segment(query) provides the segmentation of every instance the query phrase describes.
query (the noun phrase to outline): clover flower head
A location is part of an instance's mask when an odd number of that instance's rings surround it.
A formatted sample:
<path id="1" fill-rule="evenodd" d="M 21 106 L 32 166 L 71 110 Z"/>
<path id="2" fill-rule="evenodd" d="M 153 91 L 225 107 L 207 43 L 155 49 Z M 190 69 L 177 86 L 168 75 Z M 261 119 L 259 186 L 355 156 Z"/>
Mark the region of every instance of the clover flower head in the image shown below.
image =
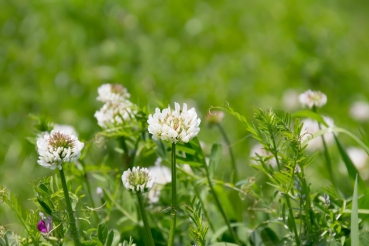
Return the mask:
<path id="1" fill-rule="evenodd" d="M 311 151 L 315 151 L 319 149 L 323 149 L 324 146 L 321 137 L 312 138 L 312 135 L 320 130 L 318 122 L 314 120 L 310 119 L 303 119 L 302 122 L 304 125 L 303 127 L 304 133 L 302 137 L 301 141 L 309 140 L 307 148 L 307 150 Z M 333 133 L 328 132 L 323 135 L 326 143 L 328 145 L 332 144 L 334 141 L 334 137 Z M 323 116 L 324 121 L 327 123 L 328 127 L 334 127 L 334 122 L 332 118 L 325 116 Z M 321 129 L 326 129 L 325 125 L 321 125 Z"/>
<path id="2" fill-rule="evenodd" d="M 58 131 L 52 130 L 50 134 L 45 134 L 37 139 L 37 146 L 39 157 L 38 164 L 47 168 L 53 170 L 57 168 L 62 169 L 62 164 L 68 162 L 74 162 L 79 158 L 84 145 L 82 142 L 80 142 L 76 136 L 68 134 L 62 131 Z"/>
<path id="3" fill-rule="evenodd" d="M 322 107 L 323 106 L 327 103 L 327 96 L 323 93 L 319 91 L 314 91 L 308 90 L 303 93 L 299 95 L 299 99 L 300 103 L 304 106 L 306 106 L 309 108 L 313 108 L 314 106 L 318 108 Z"/>
<path id="4" fill-rule="evenodd" d="M 126 100 L 124 101 L 109 101 L 103 105 L 103 106 L 98 112 L 97 110 L 95 114 L 94 115 L 98 122 L 98 125 L 103 128 L 106 129 L 117 126 L 122 125 L 126 122 L 130 122 L 135 119 L 135 115 L 137 112 L 137 110 L 135 110 L 135 105 L 130 102 L 131 101 Z"/>
<path id="5" fill-rule="evenodd" d="M 206 120 L 210 127 L 211 126 L 216 124 L 220 124 L 224 117 L 224 112 L 220 111 L 211 111 L 210 113 L 210 110 L 206 116 Z"/>
<path id="6" fill-rule="evenodd" d="M 41 218 L 37 225 L 38 230 L 43 234 L 49 234 L 52 229 L 52 217 L 50 216 L 47 217 L 47 219 L 41 211 L 39 214 Z"/>
<path id="7" fill-rule="evenodd" d="M 356 101 L 358 102 L 354 102 L 350 107 L 350 116 L 354 119 L 358 121 L 364 122 L 369 120 L 369 104 L 366 102 L 360 101 Z"/>
<path id="8" fill-rule="evenodd" d="M 187 105 L 185 102 L 181 110 L 179 103 L 175 103 L 175 107 L 173 111 L 169 106 L 161 111 L 159 108 L 156 108 L 155 113 L 149 115 L 148 124 L 148 131 L 153 135 L 153 139 L 156 140 L 170 141 L 172 143 L 183 142 L 188 143 L 192 138 L 196 137 L 200 130 L 199 126 L 201 121 L 197 116 L 196 112 L 194 108 L 187 110 Z"/>
<path id="9" fill-rule="evenodd" d="M 151 174 L 151 173 L 147 168 L 133 167 L 132 170 L 128 169 L 128 170 L 123 172 L 122 179 L 123 184 L 127 190 L 133 193 L 142 193 L 150 191 L 154 184 L 155 180 L 155 176 Z"/>
<path id="10" fill-rule="evenodd" d="M 98 96 L 96 99 L 99 101 L 105 102 L 112 101 L 124 101 L 130 97 L 130 95 L 127 90 L 126 88 L 119 84 L 102 84 L 98 89 Z"/>

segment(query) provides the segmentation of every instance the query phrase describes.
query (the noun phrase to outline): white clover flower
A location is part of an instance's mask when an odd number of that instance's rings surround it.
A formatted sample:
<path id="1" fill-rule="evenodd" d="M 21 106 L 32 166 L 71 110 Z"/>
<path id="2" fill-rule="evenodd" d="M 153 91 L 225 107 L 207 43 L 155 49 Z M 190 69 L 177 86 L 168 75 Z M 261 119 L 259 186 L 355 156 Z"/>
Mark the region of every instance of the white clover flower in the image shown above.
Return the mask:
<path id="1" fill-rule="evenodd" d="M 105 102 L 112 101 L 124 101 L 130 97 L 130 95 L 127 90 L 126 88 L 119 84 L 103 84 L 98 88 L 98 92 L 99 96 L 96 99 L 99 101 Z"/>
<path id="2" fill-rule="evenodd" d="M 307 140 L 305 139 L 310 139 L 308 143 L 307 150 L 312 151 L 318 150 L 319 149 L 323 149 L 323 144 L 322 140 L 320 136 L 313 139 L 311 139 L 313 134 L 319 131 L 319 124 L 317 121 L 310 119 L 306 119 L 302 120 L 302 122 L 304 124 L 303 128 L 303 132 L 305 133 L 302 137 L 302 141 Z M 325 140 L 326 144 L 329 145 L 334 142 L 334 137 L 333 133 L 328 132 L 323 135 Z M 334 120 L 329 117 L 323 116 L 324 121 L 326 122 L 329 127 L 334 127 Z M 326 129 L 325 125 L 321 125 L 321 129 Z"/>
<path id="3" fill-rule="evenodd" d="M 50 134 L 46 134 L 41 137 L 37 139 L 37 146 L 39 157 L 38 164 L 52 170 L 56 169 L 58 167 L 61 171 L 62 167 L 62 163 L 73 162 L 77 160 L 80 156 L 82 148 L 83 149 L 85 143 L 80 142 L 76 136 L 65 133 L 66 132 L 52 130 Z"/>
<path id="4" fill-rule="evenodd" d="M 327 103 L 327 96 L 323 93 L 319 91 L 315 91 L 307 90 L 307 91 L 299 95 L 299 100 L 302 105 L 311 108 L 315 107 L 314 106 L 319 108 L 323 106 Z"/>
<path id="5" fill-rule="evenodd" d="M 155 176 L 151 174 L 147 168 L 132 167 L 132 172 L 129 168 L 128 170 L 123 172 L 122 179 L 123 184 L 128 191 L 135 193 L 141 192 L 142 193 L 149 191 L 153 187 L 155 180 Z"/>
<path id="6" fill-rule="evenodd" d="M 364 122 L 369 120 L 369 104 L 365 102 L 358 101 L 353 103 L 350 108 L 350 116 L 355 120 Z"/>
<path id="7" fill-rule="evenodd" d="M 158 202 L 161 190 L 165 184 L 170 183 L 172 179 L 171 170 L 167 167 L 160 164 L 161 161 L 159 159 L 161 158 L 158 158 L 156 162 L 155 161 L 155 166 L 150 167 L 148 168 L 151 174 L 152 173 L 156 178 L 155 183 L 152 189 L 149 191 L 148 196 L 149 200 L 153 203 Z"/>
<path id="8" fill-rule="evenodd" d="M 200 130 L 199 125 L 201 121 L 197 116 L 196 112 L 194 108 L 187 110 L 187 105 L 188 104 L 184 103 L 181 111 L 180 106 L 178 103 L 175 103 L 175 108 L 173 111 L 169 106 L 161 111 L 157 107 L 153 115 L 150 114 L 147 122 L 149 123 L 148 130 L 153 136 L 154 141 L 159 139 L 172 142 L 170 143 L 184 142 L 186 143 L 196 136 Z"/>
<path id="9" fill-rule="evenodd" d="M 124 101 L 110 101 L 104 104 L 104 105 L 98 112 L 97 110 L 95 114 L 94 115 L 98 122 L 98 125 L 105 129 L 117 126 L 122 125 L 126 122 L 130 122 L 135 119 L 135 115 L 137 112 L 135 109 L 135 105 L 130 102 L 131 101 L 126 100 Z"/>
<path id="10" fill-rule="evenodd" d="M 70 135 L 74 135 L 74 136 L 78 137 L 78 134 L 73 126 L 67 125 L 63 125 L 55 124 L 53 130 L 57 131 L 64 132 Z"/>

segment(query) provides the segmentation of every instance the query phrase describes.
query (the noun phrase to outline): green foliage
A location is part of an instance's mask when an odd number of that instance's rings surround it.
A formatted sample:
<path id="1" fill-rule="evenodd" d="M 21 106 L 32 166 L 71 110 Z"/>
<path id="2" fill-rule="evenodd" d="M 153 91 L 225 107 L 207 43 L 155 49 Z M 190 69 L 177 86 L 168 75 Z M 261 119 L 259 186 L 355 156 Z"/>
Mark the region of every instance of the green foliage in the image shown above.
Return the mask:
<path id="1" fill-rule="evenodd" d="M 190 221 L 189 228 L 189 233 L 191 237 L 196 243 L 196 245 L 201 246 L 205 246 L 206 244 L 206 235 L 209 229 L 209 226 L 203 223 L 203 218 L 201 205 L 200 201 L 195 204 L 196 200 L 196 197 L 194 197 L 191 202 L 187 205 L 186 206 L 186 210 L 189 214 L 190 220 L 191 218 L 192 224 Z"/>

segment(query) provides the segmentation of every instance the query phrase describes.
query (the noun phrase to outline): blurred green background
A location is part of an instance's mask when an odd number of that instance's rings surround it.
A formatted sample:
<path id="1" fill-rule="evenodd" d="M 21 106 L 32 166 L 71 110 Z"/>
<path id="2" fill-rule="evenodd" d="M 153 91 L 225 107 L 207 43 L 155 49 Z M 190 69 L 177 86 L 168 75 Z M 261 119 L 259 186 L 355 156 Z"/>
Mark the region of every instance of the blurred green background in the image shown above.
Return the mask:
<path id="1" fill-rule="evenodd" d="M 359 135 L 358 126 L 366 132 L 369 127 L 364 123 L 357 123 L 349 115 L 350 104 L 358 100 L 365 101 L 369 93 L 369 28 L 368 1 L 273 1 L 269 0 L 227 1 L 223 0 L 205 1 L 188 0 L 178 1 L 144 0 L 122 1 L 40 0 L 36 1 L 16 0 L 0 0 L 0 185 L 17 194 L 24 206 L 34 207 L 28 199 L 34 196 L 28 183 L 51 173 L 38 165 L 36 149 L 25 139 L 33 134 L 33 124 L 29 114 L 44 114 L 57 124 L 70 124 L 76 128 L 82 139 L 89 141 L 100 130 L 93 115 L 103 105 L 96 101 L 98 87 L 104 83 L 121 83 L 131 92 L 131 101 L 142 106 L 148 106 L 151 113 L 159 103 L 169 104 L 186 102 L 195 108 L 203 120 L 210 106 L 219 106 L 226 103 L 251 119 L 253 106 L 268 108 L 281 108 L 291 112 L 300 108 L 298 103 L 288 101 L 285 95 L 296 95 L 308 89 L 320 90 L 327 94 L 328 103 L 320 112 L 333 118 L 336 125 L 346 128 Z M 224 127 L 229 135 L 235 151 L 241 178 L 249 177 L 253 172 L 248 166 L 249 147 L 255 142 L 243 138 L 247 135 L 242 125 L 230 116 L 225 116 Z M 221 141 L 221 137 L 215 129 L 209 129 L 202 123 L 199 139 L 209 144 Z M 0 224 L 11 226 L 19 222 L 5 205 L 0 204 Z M 343 136 L 343 141 L 347 146 L 352 143 Z"/>

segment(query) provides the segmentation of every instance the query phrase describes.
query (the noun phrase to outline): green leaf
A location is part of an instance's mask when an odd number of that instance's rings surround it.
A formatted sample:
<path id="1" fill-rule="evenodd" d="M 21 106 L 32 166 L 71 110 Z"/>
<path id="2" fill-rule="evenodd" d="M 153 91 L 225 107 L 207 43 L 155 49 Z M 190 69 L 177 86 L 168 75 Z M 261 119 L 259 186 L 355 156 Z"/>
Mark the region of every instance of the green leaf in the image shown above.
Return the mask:
<path id="1" fill-rule="evenodd" d="M 40 205 L 47 214 L 50 215 L 52 214 L 52 210 L 45 202 L 38 198 L 37 200 Z"/>
<path id="2" fill-rule="evenodd" d="M 359 238 L 360 244 L 358 245 L 366 246 L 364 245 L 369 245 L 369 231 L 362 231 L 361 233 L 360 231 Z"/>
<path id="3" fill-rule="evenodd" d="M 275 243 L 279 241 L 278 236 L 273 232 L 275 231 L 271 230 L 268 226 L 261 231 L 261 236 L 263 243 L 263 245 L 273 245 L 273 243 Z"/>
<path id="4" fill-rule="evenodd" d="M 365 185 L 366 186 L 364 182 L 361 178 L 359 174 L 357 177 L 357 175 L 359 172 L 356 168 L 352 161 L 348 155 L 346 151 L 336 136 L 334 136 L 335 141 L 340 154 L 345 164 L 348 171 L 348 173 L 352 180 L 356 180 L 354 179 L 358 178 L 358 183 L 360 188 L 365 189 Z"/>
<path id="5" fill-rule="evenodd" d="M 359 244 L 359 234 L 358 215 L 358 191 L 357 184 L 358 186 L 357 176 L 355 180 L 354 191 L 352 200 L 352 204 L 351 223 L 351 245 L 354 246 L 358 246 Z"/>
<path id="6" fill-rule="evenodd" d="M 98 230 L 98 238 L 100 241 L 100 242 L 104 244 L 106 241 L 108 234 L 108 228 L 106 224 L 105 223 L 101 223 L 100 225 L 99 223 Z"/>
<path id="7" fill-rule="evenodd" d="M 291 115 L 294 118 L 310 118 L 315 120 L 321 124 L 322 124 L 327 127 L 329 127 L 322 116 L 310 110 L 303 110 L 296 112 Z"/>
<path id="8" fill-rule="evenodd" d="M 120 238 L 120 233 L 116 230 L 110 230 L 108 236 L 107 240 L 106 241 L 105 246 L 117 246 L 119 244 Z"/>
<path id="9" fill-rule="evenodd" d="M 89 246 L 102 246 L 104 245 L 100 242 L 95 240 L 88 240 L 90 241 L 86 241 L 82 242 L 82 245 Z"/>
<path id="10" fill-rule="evenodd" d="M 225 242 L 216 242 L 218 243 L 214 243 L 209 246 L 239 246 L 236 244 Z"/>
<path id="11" fill-rule="evenodd" d="M 218 144 L 213 144 L 211 151 L 210 158 L 210 162 L 209 166 L 213 173 L 216 169 L 218 165 L 220 162 L 222 155 L 222 145 Z"/>

